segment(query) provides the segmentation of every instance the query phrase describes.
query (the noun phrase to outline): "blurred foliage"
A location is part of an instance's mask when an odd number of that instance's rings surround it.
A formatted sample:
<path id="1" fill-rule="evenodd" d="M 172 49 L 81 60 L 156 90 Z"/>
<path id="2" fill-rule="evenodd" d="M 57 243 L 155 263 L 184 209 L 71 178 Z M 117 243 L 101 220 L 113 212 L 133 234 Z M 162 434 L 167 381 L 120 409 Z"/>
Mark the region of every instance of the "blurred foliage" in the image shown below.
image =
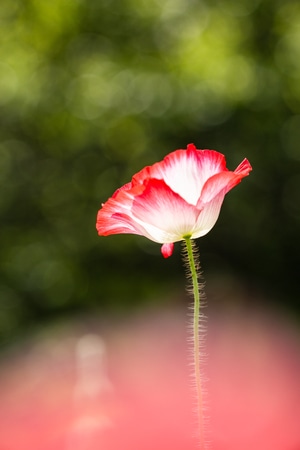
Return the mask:
<path id="1" fill-rule="evenodd" d="M 179 243 L 174 257 L 166 261 L 161 258 L 158 245 L 136 236 L 98 237 L 95 230 L 95 216 L 100 205 L 122 184 L 129 181 L 134 172 L 163 158 L 169 152 L 193 142 L 200 148 L 215 148 L 226 155 L 229 168 L 233 169 L 246 156 L 252 164 L 253 172 L 225 201 L 219 221 L 209 235 L 199 241 L 205 271 L 216 269 L 233 271 L 248 281 L 249 286 L 258 286 L 283 298 L 294 309 L 299 308 L 297 279 L 299 265 L 300 183 L 300 3 L 295 0 L 215 0 L 208 2 L 189 0 L 112 0 L 90 1 L 86 0 L 20 1 L 2 0 L 0 15 L 0 109 L 1 251 L 0 274 L 0 336 L 5 339 L 43 319 L 79 311 L 125 308 L 173 293 L 179 279 L 184 293 Z"/>

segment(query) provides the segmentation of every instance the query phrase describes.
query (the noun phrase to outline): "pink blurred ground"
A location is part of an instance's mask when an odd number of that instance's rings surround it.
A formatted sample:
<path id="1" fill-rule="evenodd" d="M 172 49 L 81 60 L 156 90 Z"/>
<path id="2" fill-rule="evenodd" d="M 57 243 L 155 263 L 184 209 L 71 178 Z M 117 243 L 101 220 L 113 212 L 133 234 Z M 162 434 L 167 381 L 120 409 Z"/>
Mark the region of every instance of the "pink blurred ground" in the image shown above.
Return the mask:
<path id="1" fill-rule="evenodd" d="M 191 393 L 186 345 L 186 313 L 165 311 L 145 317 L 99 327 L 75 324 L 45 332 L 17 351 L 2 360 L 0 375 L 0 450 L 193 450 L 199 448 L 194 437 L 193 401 Z M 210 378 L 208 385 L 210 401 L 210 430 L 212 450 L 300 450 L 300 373 L 299 336 L 289 326 L 279 325 L 276 320 L 271 321 L 261 314 L 211 317 L 209 327 L 207 372 Z"/>

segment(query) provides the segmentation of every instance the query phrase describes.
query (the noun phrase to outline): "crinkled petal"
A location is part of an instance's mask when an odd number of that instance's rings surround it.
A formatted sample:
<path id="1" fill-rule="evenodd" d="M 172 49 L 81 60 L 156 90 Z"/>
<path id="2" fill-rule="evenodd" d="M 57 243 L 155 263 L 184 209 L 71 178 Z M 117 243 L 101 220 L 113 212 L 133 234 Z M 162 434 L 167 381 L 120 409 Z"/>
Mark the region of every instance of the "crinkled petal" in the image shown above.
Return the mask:
<path id="1" fill-rule="evenodd" d="M 120 192 L 123 191 L 130 191 L 133 187 L 131 182 L 130 182 L 126 184 L 117 189 L 112 196 L 112 198 L 113 198 L 117 197 Z"/>
<path id="2" fill-rule="evenodd" d="M 132 186 L 141 185 L 143 185 L 145 182 L 147 180 L 152 177 L 151 176 L 152 166 L 146 166 L 138 172 L 132 177 Z"/>
<path id="3" fill-rule="evenodd" d="M 246 177 L 245 176 L 249 175 L 249 173 L 252 169 L 252 167 L 249 161 L 245 158 L 239 165 L 235 170 L 235 174 L 239 174 L 243 177 L 240 178 Z"/>
<path id="4" fill-rule="evenodd" d="M 145 188 L 142 186 L 131 188 L 131 182 L 116 191 L 113 195 L 102 207 L 98 212 L 97 217 L 96 227 L 99 235 L 105 236 L 113 234 L 125 233 L 145 235 L 145 230 L 136 222 L 132 216 L 131 210 L 134 198 L 134 196 L 139 194 Z"/>

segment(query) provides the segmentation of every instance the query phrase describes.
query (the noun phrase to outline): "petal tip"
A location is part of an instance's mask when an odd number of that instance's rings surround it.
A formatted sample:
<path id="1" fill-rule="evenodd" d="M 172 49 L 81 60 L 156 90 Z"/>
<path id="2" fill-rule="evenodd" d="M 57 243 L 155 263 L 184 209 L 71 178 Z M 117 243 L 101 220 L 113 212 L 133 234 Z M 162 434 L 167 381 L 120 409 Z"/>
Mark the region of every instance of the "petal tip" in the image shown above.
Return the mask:
<path id="1" fill-rule="evenodd" d="M 197 150 L 195 145 L 192 143 L 191 143 L 187 145 L 187 150 L 189 151 L 193 151 Z"/>
<path id="2" fill-rule="evenodd" d="M 250 171 L 252 171 L 252 167 L 250 163 L 246 157 L 239 165 L 235 170 L 234 173 L 242 175 L 243 177 L 249 175 Z"/>

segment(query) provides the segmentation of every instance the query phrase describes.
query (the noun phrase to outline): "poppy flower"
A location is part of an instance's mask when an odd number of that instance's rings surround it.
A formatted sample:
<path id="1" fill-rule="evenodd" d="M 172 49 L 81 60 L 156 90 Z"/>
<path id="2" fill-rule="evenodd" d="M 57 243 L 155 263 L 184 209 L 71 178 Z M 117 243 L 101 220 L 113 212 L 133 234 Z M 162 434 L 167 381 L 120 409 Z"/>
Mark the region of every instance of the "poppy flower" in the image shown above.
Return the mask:
<path id="1" fill-rule="evenodd" d="M 96 227 L 99 235 L 104 236 L 124 233 L 142 235 L 155 242 L 162 244 L 161 251 L 164 257 L 168 257 L 172 254 L 175 242 L 183 240 L 188 237 L 194 239 L 202 236 L 208 233 L 217 221 L 225 194 L 240 182 L 252 169 L 248 160 L 244 159 L 238 167 L 232 172 L 227 169 L 224 155 L 214 150 L 198 150 L 194 144 L 189 144 L 186 150 L 177 150 L 167 155 L 162 161 L 146 167 L 133 176 L 132 180 L 117 190 L 102 206 L 98 213 Z"/>

